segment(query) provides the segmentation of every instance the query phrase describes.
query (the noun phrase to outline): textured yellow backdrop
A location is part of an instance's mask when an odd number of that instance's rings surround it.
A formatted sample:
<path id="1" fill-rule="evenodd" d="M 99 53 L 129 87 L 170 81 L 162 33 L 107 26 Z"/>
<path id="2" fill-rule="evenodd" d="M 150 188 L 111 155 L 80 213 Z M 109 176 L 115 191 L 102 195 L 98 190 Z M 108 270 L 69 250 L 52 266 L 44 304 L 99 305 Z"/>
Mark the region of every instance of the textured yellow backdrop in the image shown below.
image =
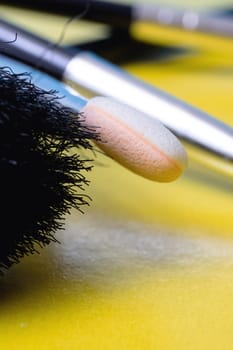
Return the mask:
<path id="1" fill-rule="evenodd" d="M 92 185 L 86 190 L 93 200 L 91 207 L 87 209 L 85 215 L 74 213 L 68 217 L 65 231 L 57 233 L 61 244 L 54 244 L 42 251 L 40 255 L 25 258 L 19 265 L 13 267 L 0 282 L 0 349 L 19 350 L 106 350 L 110 349 L 161 350 L 225 350 L 232 349 L 233 339 L 233 189 L 232 180 L 205 173 L 191 162 L 189 168 L 182 178 L 171 184 L 157 184 L 141 178 L 129 172 L 105 157 L 98 154 L 95 169 L 89 177 Z M 231 40 L 167 30 L 144 24 L 132 27 L 133 34 L 149 41 L 183 45 L 192 48 L 193 53 L 168 60 L 127 65 L 126 70 L 182 98 L 233 125 L 233 102 L 232 98 L 233 84 L 233 46 Z M 6 7 L 1 7 L 2 12 L 10 18 L 56 40 L 58 31 L 62 29 L 65 19 L 60 17 L 44 16 L 32 12 L 14 11 Z M 104 28 L 76 23 L 69 27 L 66 36 L 68 42 L 85 39 L 95 30 L 100 36 Z"/>

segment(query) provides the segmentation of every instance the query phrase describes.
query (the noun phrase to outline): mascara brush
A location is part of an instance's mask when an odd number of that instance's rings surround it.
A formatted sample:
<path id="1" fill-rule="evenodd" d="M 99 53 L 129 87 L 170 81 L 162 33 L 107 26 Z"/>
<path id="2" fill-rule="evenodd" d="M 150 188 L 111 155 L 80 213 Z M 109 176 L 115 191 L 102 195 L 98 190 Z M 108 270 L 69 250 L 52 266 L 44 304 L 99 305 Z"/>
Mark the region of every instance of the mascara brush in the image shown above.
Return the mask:
<path id="1" fill-rule="evenodd" d="M 212 170 L 217 170 L 228 176 L 233 177 L 233 128 L 202 111 L 164 92 L 133 77 L 117 67 L 89 52 L 79 52 L 75 55 L 63 48 L 54 45 L 50 42 L 5 21 L 6 20 L 0 19 L 0 40 L 7 44 L 1 45 L 0 51 L 23 61 L 31 65 L 35 65 L 42 70 L 75 87 L 85 92 L 87 96 L 99 95 L 110 96 L 160 121 L 177 136 L 191 146 L 192 151 L 191 156 L 195 154 L 195 160 L 201 163 Z M 202 163 L 203 155 L 204 153 L 204 163 Z"/>
<path id="2" fill-rule="evenodd" d="M 63 97 L 60 102 L 64 105 L 71 108 L 78 113 L 82 113 L 84 117 L 81 123 L 86 127 L 96 126 L 99 136 L 95 142 L 104 152 L 122 165 L 135 173 L 151 180 L 162 182 L 172 181 L 181 175 L 187 164 L 187 158 L 185 150 L 177 138 L 159 122 L 136 110 L 114 99 L 99 96 L 89 99 L 89 100 L 78 94 L 75 90 L 68 88 L 62 83 L 48 75 L 0 54 L 0 66 L 9 66 L 16 72 L 22 72 L 26 71 L 31 73 L 38 86 L 43 89 L 56 90 Z"/>

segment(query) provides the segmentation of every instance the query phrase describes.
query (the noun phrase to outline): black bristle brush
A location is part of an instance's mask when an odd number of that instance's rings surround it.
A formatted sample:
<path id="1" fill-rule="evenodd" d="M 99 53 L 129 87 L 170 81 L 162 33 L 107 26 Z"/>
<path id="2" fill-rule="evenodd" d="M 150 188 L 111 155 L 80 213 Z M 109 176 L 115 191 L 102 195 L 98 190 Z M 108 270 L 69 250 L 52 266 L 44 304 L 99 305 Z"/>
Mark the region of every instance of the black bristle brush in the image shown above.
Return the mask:
<path id="1" fill-rule="evenodd" d="M 92 166 L 89 160 L 82 160 L 78 154 L 76 148 L 92 149 L 92 139 L 107 154 L 129 169 L 138 174 L 150 179 L 163 182 L 174 180 L 182 172 L 186 157 L 184 150 L 176 138 L 160 123 L 144 114 L 113 99 L 99 96 L 88 100 L 74 91 L 67 90 L 65 85 L 43 73 L 21 63 L 1 55 L 0 63 L 7 67 L 12 67 L 20 74 L 16 74 L 9 68 L 0 68 L 0 187 L 2 202 L 2 209 L 0 213 L 1 226 L 0 255 L 0 273 L 17 261 L 25 255 L 36 252 L 38 247 L 47 245 L 52 241 L 56 241 L 55 234 L 56 230 L 63 227 L 65 214 L 73 207 L 81 210 L 81 206 L 88 203 L 88 197 L 84 194 L 77 194 L 77 187 L 82 191 L 84 186 L 88 182 L 82 172 L 90 170 Z M 38 87 L 32 83 L 31 75 L 19 73 L 23 71 L 30 71 L 37 82 Z M 63 100 L 53 91 L 58 91 L 63 95 Z"/>
<path id="2" fill-rule="evenodd" d="M 15 74 L 9 69 L 0 68 L 0 180 L 1 206 L 0 217 L 1 227 L 0 262 L 0 272 L 2 272 L 25 255 L 34 253 L 39 246 L 44 246 L 57 239 L 54 236 L 55 231 L 63 227 L 65 214 L 72 208 L 79 209 L 88 202 L 88 197 L 77 192 L 76 188 L 83 190 L 83 186 L 88 183 L 82 171 L 91 171 L 92 165 L 89 160 L 83 160 L 77 152 L 72 152 L 74 147 L 92 149 L 90 140 L 98 140 L 98 133 L 92 128 L 85 126 L 81 123 L 82 116 L 76 114 L 69 108 L 62 106 L 57 95 L 54 91 L 46 91 L 34 85 L 27 74 Z"/>

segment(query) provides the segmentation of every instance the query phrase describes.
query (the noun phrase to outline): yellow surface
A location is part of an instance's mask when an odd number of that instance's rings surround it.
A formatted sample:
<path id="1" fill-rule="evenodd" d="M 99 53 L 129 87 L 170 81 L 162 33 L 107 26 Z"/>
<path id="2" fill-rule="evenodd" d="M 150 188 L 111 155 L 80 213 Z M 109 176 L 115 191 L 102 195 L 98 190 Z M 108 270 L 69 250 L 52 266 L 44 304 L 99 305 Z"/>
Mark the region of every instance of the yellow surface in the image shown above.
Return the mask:
<path id="1" fill-rule="evenodd" d="M 95 168 L 91 175 L 91 186 L 86 190 L 93 200 L 85 215 L 74 213 L 67 218 L 66 230 L 57 234 L 62 244 L 54 244 L 42 251 L 40 255 L 25 258 L 19 265 L 13 267 L 5 277 L 0 279 L 0 349 L 19 350 L 106 350 L 110 349 L 159 350 L 230 350 L 233 346 L 233 221 L 233 181 L 206 173 L 191 162 L 189 168 L 182 178 L 172 184 L 157 184 L 141 178 L 127 171 L 105 157 L 98 155 Z M 171 31 L 166 33 L 161 31 L 162 40 L 177 42 L 195 47 L 198 52 L 171 60 L 130 65 L 126 68 L 136 75 L 200 107 L 233 125 L 233 102 L 232 98 L 233 82 L 233 48 L 232 41 L 218 38 L 209 40 L 207 36 L 189 35 Z M 154 31 L 158 35 L 157 29 L 146 25 L 133 28 L 134 35 L 145 36 L 152 41 Z M 25 25 L 39 26 L 41 18 L 36 16 L 28 18 L 20 11 L 20 21 L 27 18 Z M 51 17 L 50 25 L 61 24 L 60 20 Z M 5 8 L 5 12 L 16 18 L 18 14 Z"/>

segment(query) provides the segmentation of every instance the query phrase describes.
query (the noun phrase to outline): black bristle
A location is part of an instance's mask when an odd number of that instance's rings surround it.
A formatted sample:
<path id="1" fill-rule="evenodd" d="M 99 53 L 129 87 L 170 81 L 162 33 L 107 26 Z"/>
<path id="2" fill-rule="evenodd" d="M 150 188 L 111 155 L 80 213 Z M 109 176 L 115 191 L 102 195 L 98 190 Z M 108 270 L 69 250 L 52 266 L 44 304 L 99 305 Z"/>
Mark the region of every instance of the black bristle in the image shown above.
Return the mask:
<path id="1" fill-rule="evenodd" d="M 89 160 L 82 160 L 77 152 L 72 152 L 73 147 L 91 149 L 90 140 L 97 139 L 98 135 L 94 129 L 85 127 L 81 122 L 82 115 L 75 115 L 72 110 L 61 105 L 58 97 L 54 91 L 45 91 L 32 84 L 29 75 L 25 74 L 16 75 L 7 68 L 0 68 L 0 196 L 1 200 L 0 217 L 0 273 L 26 255 L 37 252 L 37 246 L 44 246 L 55 240 L 54 233 L 64 225 L 64 216 L 72 207 L 80 210 L 81 206 L 88 203 L 88 197 L 77 192 L 77 188 L 83 191 L 83 185 L 88 183 L 81 171 L 89 171 L 92 166 Z"/>

